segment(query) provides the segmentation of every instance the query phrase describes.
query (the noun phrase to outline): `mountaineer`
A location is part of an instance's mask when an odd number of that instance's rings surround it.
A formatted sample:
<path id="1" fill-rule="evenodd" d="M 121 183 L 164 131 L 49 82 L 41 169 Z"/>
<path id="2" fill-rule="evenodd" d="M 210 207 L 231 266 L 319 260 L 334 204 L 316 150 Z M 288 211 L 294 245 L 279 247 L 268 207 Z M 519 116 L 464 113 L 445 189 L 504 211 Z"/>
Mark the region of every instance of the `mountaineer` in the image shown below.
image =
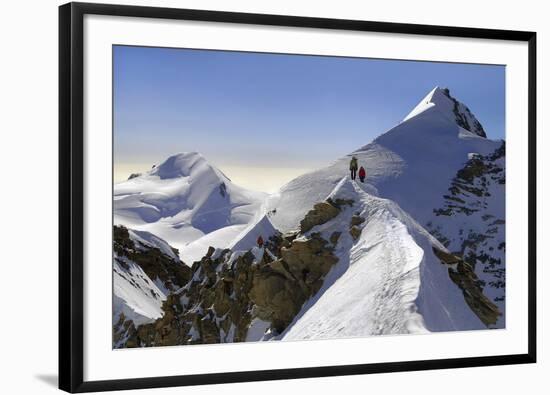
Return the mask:
<path id="1" fill-rule="evenodd" d="M 351 179 L 354 180 L 356 179 L 356 175 L 358 167 L 358 162 L 356 157 L 354 156 L 352 156 L 349 167 L 351 174 Z"/>
<path id="2" fill-rule="evenodd" d="M 363 183 L 365 179 L 366 175 L 366 172 L 363 166 L 361 166 L 359 170 L 359 172 L 358 174 L 361 182 Z"/>

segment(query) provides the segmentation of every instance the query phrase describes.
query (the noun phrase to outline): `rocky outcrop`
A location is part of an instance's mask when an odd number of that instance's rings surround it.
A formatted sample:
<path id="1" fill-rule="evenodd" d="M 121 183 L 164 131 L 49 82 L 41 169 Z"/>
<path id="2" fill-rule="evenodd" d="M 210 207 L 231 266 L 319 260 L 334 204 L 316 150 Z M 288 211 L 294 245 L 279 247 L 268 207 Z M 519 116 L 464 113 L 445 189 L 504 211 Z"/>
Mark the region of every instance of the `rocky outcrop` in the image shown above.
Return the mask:
<path id="1" fill-rule="evenodd" d="M 327 202 L 321 202 L 315 204 L 312 210 L 307 213 L 304 218 L 300 223 L 300 227 L 302 234 L 310 230 L 315 226 L 326 223 L 332 219 L 337 216 L 340 210 L 335 206 Z"/>
<path id="2" fill-rule="evenodd" d="M 353 239 L 354 240 L 358 240 L 361 234 L 362 230 L 360 226 L 365 220 L 366 219 L 356 214 L 351 217 L 349 232 Z"/>
<path id="3" fill-rule="evenodd" d="M 135 347 L 135 342 L 131 339 L 135 339 L 136 328 L 132 320 L 127 319 L 123 312 L 118 317 L 116 322 L 113 323 L 113 348 L 128 347 Z"/>
<path id="4" fill-rule="evenodd" d="M 299 311 L 303 303 L 306 299 L 305 287 L 300 286 L 299 280 L 295 279 L 285 267 L 284 261 L 278 260 L 271 265 L 260 268 L 253 277 L 252 286 L 249 296 L 254 306 L 254 314 L 262 320 L 270 322 L 274 333 L 281 333 L 292 320 Z"/>
<path id="5" fill-rule="evenodd" d="M 484 295 L 480 280 L 473 270 L 472 266 L 459 256 L 455 255 L 434 247 L 433 249 L 434 253 L 443 264 L 449 266 L 448 270 L 449 276 L 454 283 L 461 289 L 466 302 L 472 310 L 488 328 L 496 324 L 498 319 L 502 314 L 494 303 Z"/>
<path id="6" fill-rule="evenodd" d="M 276 336 L 284 331 L 298 313 L 306 301 L 317 293 L 322 286 L 325 277 L 338 259 L 333 253 L 341 234 L 335 231 L 327 241 L 317 231 L 305 236 L 303 228 L 300 233 L 276 234 L 267 240 L 262 250 L 255 248 L 244 253 L 210 248 L 202 259 L 191 266 L 189 280 L 184 286 L 169 295 L 162 306 L 163 316 L 154 322 L 135 327 L 133 323 L 122 318 L 120 322 L 115 323 L 116 343 L 119 347 L 139 347 L 247 341 L 251 325 L 258 320 L 267 324 L 266 337 Z M 316 205 L 304 221 L 308 230 L 337 216 L 343 206 L 352 203 L 345 201 L 328 201 Z"/>
<path id="7" fill-rule="evenodd" d="M 349 231 L 350 235 L 352 236 L 353 240 L 358 240 L 361 234 L 361 228 L 360 228 L 356 226 L 352 226 Z"/>
<path id="8" fill-rule="evenodd" d="M 322 280 L 331 268 L 338 260 L 333 253 L 333 248 L 328 241 L 324 240 L 319 233 L 313 233 L 309 239 L 301 239 L 295 240 L 289 248 L 284 248 L 281 250 L 282 260 L 292 276 L 300 281 L 307 286 L 310 295 L 318 291 L 322 284 Z"/>
<path id="9" fill-rule="evenodd" d="M 127 228 L 123 226 L 114 226 L 113 231 L 113 247 L 115 255 L 115 260 L 123 267 L 128 266 L 122 258 L 125 257 L 139 265 L 151 280 L 159 279 L 168 290 L 175 290 L 183 286 L 189 281 L 191 274 L 190 268 L 178 259 L 173 257 L 178 257 L 178 251 L 173 248 L 174 256 L 172 257 L 167 255 L 157 248 L 146 245 L 132 239 Z"/>
<path id="10" fill-rule="evenodd" d="M 352 206 L 353 202 L 352 200 L 340 199 L 333 199 L 329 198 L 325 201 L 321 202 L 315 204 L 312 210 L 308 212 L 300 223 L 300 228 L 302 233 L 307 232 L 317 225 L 321 225 L 336 217 L 341 211 L 344 206 Z"/>

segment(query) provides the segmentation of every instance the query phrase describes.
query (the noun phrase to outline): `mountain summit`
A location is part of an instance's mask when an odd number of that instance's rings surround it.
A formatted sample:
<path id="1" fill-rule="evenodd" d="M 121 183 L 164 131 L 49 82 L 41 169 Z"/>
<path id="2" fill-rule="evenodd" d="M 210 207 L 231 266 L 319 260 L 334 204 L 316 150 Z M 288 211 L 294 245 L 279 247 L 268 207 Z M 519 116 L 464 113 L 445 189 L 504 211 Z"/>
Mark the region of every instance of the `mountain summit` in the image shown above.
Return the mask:
<path id="1" fill-rule="evenodd" d="M 443 88 L 435 87 L 432 91 L 431 90 L 403 120 L 403 122 L 422 114 L 427 115 L 431 112 L 437 112 L 455 123 L 462 128 L 481 137 L 487 137 L 482 125 L 472 113 L 469 108 L 451 96 L 450 92 L 448 88 Z"/>
<path id="2" fill-rule="evenodd" d="M 205 171 L 215 171 L 198 152 L 188 152 L 186 153 L 181 153 L 173 155 L 168 158 L 158 166 L 154 167 L 149 173 L 151 175 L 156 175 L 161 179 L 165 179 L 190 176 L 193 170 L 197 171 L 199 166 L 203 166 Z M 215 175 L 220 179 L 219 175 Z"/>
<path id="3" fill-rule="evenodd" d="M 341 179 L 349 174 L 349 163 L 352 156 L 356 156 L 360 165 L 365 167 L 367 174 L 367 182 L 372 194 L 396 201 L 408 213 L 423 225 L 432 219 L 434 207 L 439 204 L 440 197 L 445 194 L 453 177 L 468 159 L 471 153 L 487 155 L 493 152 L 500 146 L 501 142 L 488 139 L 480 124 L 467 107 L 451 97 L 446 89 L 434 88 L 398 125 L 378 137 L 374 141 L 339 159 L 329 166 L 300 176 L 282 187 L 279 193 L 269 197 L 268 210 L 276 210 L 277 214 L 270 219 L 274 225 L 284 231 L 298 227 L 298 218 L 302 218 L 312 205 L 326 197 Z"/>

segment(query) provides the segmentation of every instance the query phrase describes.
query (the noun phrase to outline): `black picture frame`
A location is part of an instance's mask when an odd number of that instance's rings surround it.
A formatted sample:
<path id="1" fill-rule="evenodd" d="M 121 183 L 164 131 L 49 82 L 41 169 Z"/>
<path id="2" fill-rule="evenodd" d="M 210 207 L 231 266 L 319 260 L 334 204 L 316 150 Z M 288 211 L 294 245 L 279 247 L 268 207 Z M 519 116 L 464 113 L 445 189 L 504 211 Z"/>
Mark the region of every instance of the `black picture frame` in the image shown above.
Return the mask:
<path id="1" fill-rule="evenodd" d="M 59 7 L 59 388 L 69 392 L 84 392 L 256 381 L 392 372 L 530 363 L 536 362 L 536 33 L 532 32 L 362 21 L 198 10 L 83 3 L 69 3 Z M 83 19 L 86 14 L 216 22 L 361 31 L 515 41 L 528 42 L 528 186 L 528 229 L 529 233 L 528 254 L 528 352 L 523 354 L 352 365 L 188 375 L 97 381 L 83 381 L 83 295 L 84 275 L 83 271 L 84 197 L 83 190 L 84 178 L 83 158 L 84 148 L 83 123 Z"/>

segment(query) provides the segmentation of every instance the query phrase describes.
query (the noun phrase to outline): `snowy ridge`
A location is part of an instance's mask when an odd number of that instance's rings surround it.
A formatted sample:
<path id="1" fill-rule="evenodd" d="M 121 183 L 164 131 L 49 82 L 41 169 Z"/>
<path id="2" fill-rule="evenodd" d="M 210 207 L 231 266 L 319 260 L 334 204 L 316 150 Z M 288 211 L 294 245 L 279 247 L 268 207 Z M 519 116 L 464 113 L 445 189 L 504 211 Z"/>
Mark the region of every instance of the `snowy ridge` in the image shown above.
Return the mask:
<path id="1" fill-rule="evenodd" d="M 340 261 L 330 272 L 321 291 L 305 305 L 295 321 L 281 336 L 282 340 L 314 339 L 388 334 L 419 333 L 454 330 L 481 329 L 485 326 L 467 306 L 460 290 L 449 278 L 447 270 L 433 254 L 431 249 L 433 245 L 443 248 L 433 237 L 405 213 L 395 203 L 369 195 L 357 184 L 346 179 L 331 196 L 352 199 L 357 203 L 347 211 L 361 214 L 365 219 L 360 238 L 354 243 L 347 233 L 348 217 L 339 217 L 310 231 L 328 234 L 336 230 L 341 231 L 344 238 L 336 252 Z"/>
<path id="2" fill-rule="evenodd" d="M 428 110 L 436 105 L 433 99 L 434 95 L 439 88 L 437 86 L 425 96 L 413 109 L 402 121 L 402 123 Z"/>
<path id="3" fill-rule="evenodd" d="M 440 198 L 446 191 L 457 170 L 467 161 L 470 153 L 485 155 L 494 151 L 501 142 L 487 139 L 470 132 L 457 124 L 453 117 L 454 102 L 446 96 L 443 90 L 436 88 L 407 116 L 406 120 L 352 154 L 357 157 L 359 164 L 366 168 L 369 193 L 393 200 L 421 224 L 425 225 L 433 217 L 433 209 L 440 203 Z M 296 229 L 299 221 L 303 216 L 316 202 L 321 201 L 332 191 L 340 180 L 349 173 L 351 154 L 339 159 L 329 166 L 298 177 L 281 188 L 278 193 L 268 198 L 267 209 L 277 211 L 271 218 L 272 223 L 281 231 Z"/>

